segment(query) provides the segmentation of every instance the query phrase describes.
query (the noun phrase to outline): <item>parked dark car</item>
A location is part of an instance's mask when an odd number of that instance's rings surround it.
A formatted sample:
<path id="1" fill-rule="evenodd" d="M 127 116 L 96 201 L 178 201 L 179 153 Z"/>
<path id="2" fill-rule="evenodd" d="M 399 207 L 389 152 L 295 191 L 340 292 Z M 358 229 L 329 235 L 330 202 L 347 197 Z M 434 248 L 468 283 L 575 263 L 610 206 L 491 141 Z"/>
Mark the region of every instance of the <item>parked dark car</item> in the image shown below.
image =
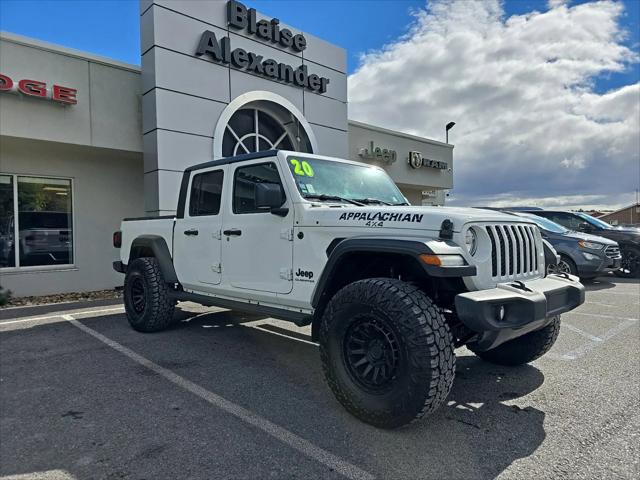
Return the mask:
<path id="1" fill-rule="evenodd" d="M 605 238 L 580 232 L 571 231 L 563 226 L 542 217 L 519 211 L 508 211 L 514 215 L 527 218 L 536 223 L 541 231 L 542 237 L 550 243 L 561 257 L 557 265 L 548 265 L 548 273 L 563 272 L 578 276 L 583 280 L 588 280 L 612 272 L 619 270 L 621 263 L 621 257 L 619 247 L 615 241 Z"/>
<path id="2" fill-rule="evenodd" d="M 541 217 L 546 218 L 571 230 L 595 235 L 615 241 L 619 244 L 622 256 L 621 269 L 616 272 L 616 275 L 629 278 L 640 278 L 640 229 L 636 228 L 615 227 L 603 221 L 582 212 L 573 212 L 557 210 L 530 210 L 527 212 Z"/>

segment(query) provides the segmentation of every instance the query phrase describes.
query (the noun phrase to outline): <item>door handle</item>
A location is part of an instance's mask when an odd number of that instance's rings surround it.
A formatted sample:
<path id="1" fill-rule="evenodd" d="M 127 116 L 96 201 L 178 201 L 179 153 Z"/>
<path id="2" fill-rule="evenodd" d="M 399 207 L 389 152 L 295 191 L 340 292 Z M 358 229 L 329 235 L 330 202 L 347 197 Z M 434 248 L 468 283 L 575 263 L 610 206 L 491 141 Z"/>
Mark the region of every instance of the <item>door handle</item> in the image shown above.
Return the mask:
<path id="1" fill-rule="evenodd" d="M 199 233 L 200 232 L 196 229 L 190 229 L 184 231 L 184 234 L 190 236 L 197 236 Z"/>
<path id="2" fill-rule="evenodd" d="M 229 236 L 240 236 L 242 232 L 241 231 L 240 229 L 230 229 L 228 230 L 224 230 L 223 233 L 224 235 Z"/>

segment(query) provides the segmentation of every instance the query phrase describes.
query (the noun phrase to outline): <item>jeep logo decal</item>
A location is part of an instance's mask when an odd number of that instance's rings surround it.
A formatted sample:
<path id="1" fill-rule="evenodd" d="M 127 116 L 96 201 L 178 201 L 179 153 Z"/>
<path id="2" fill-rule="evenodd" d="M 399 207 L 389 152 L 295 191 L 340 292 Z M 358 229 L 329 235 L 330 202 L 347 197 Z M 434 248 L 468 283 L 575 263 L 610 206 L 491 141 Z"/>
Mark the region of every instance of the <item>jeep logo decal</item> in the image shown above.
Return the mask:
<path id="1" fill-rule="evenodd" d="M 297 272 L 295 272 L 295 276 L 297 281 L 310 282 L 314 282 L 313 278 L 315 274 L 311 271 L 306 271 L 299 268 Z"/>

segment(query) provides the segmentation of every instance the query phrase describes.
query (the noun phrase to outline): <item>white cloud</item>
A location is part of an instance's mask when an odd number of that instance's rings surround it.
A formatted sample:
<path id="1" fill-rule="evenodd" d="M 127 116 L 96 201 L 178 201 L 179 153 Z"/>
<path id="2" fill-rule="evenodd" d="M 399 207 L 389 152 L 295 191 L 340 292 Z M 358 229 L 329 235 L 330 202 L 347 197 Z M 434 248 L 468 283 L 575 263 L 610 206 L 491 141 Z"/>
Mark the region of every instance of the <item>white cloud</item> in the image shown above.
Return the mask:
<path id="1" fill-rule="evenodd" d="M 551 8 L 556 8 L 565 5 L 569 3 L 569 0 L 548 0 L 548 7 Z"/>
<path id="2" fill-rule="evenodd" d="M 535 201 L 549 205 L 568 205 L 579 197 L 589 202 L 597 196 L 598 204 L 616 205 L 633 201 L 635 189 L 640 187 L 640 82 L 600 95 L 593 90 L 594 76 L 625 70 L 631 62 L 638 62 L 638 55 L 624 45 L 624 34 L 618 22 L 624 6 L 611 0 L 575 5 L 552 1 L 549 11 L 506 17 L 500 1 L 435 0 L 424 10 L 416 12 L 416 19 L 406 36 L 378 51 L 364 55 L 357 71 L 349 77 L 349 118 L 431 138 L 443 139 L 445 123 L 452 120 L 458 122 L 449 139 L 454 143 L 454 188 L 451 204 Z"/>

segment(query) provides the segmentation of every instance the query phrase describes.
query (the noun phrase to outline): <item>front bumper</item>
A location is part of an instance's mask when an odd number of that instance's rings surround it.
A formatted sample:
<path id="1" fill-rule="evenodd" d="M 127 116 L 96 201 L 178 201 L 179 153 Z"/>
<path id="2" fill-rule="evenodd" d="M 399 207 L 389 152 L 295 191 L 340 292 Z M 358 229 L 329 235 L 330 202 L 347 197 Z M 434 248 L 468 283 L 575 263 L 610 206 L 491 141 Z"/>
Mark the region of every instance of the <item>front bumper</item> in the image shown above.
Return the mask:
<path id="1" fill-rule="evenodd" d="M 578 264 L 578 270 L 581 276 L 586 275 L 596 275 L 616 271 L 620 269 L 621 265 L 621 257 L 615 258 L 611 258 L 603 256 L 593 260 L 589 260 L 585 259 L 582 264 Z"/>
<path id="2" fill-rule="evenodd" d="M 549 275 L 545 278 L 524 282 L 512 282 L 501 284 L 492 289 L 463 293 L 456 296 L 455 300 L 456 314 L 460 321 L 471 330 L 478 333 L 473 340 L 475 350 L 489 350 L 507 341 L 546 326 L 554 316 L 571 310 L 582 304 L 585 299 L 585 289 L 576 277 L 568 275 Z"/>

